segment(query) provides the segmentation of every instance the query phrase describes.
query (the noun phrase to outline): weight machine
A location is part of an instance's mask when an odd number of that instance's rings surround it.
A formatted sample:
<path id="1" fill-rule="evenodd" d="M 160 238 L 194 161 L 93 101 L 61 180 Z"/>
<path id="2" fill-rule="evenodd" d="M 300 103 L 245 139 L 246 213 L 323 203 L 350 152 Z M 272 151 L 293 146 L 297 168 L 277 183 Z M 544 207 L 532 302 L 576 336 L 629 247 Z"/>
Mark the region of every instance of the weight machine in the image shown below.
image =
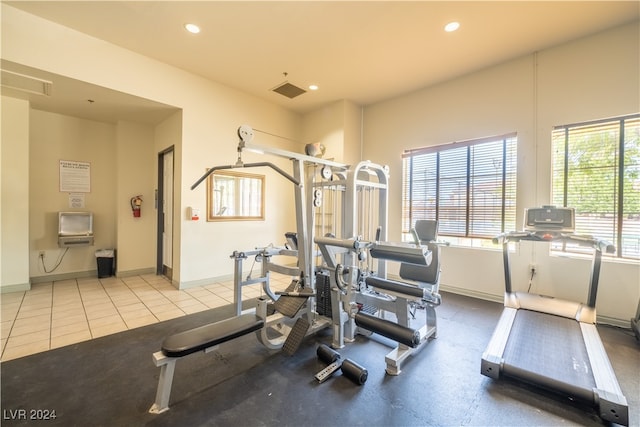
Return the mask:
<path id="1" fill-rule="evenodd" d="M 233 252 L 236 314 L 241 315 L 241 290 L 243 286 L 260 283 L 266 296 L 259 299 L 256 313 L 264 322 L 264 327 L 256 332 L 260 343 L 271 349 L 282 349 L 285 354 L 293 354 L 305 336 L 331 326 L 333 333 L 331 347 L 341 348 L 358 334 L 369 335 L 377 333 L 397 342 L 398 346 L 386 356 L 386 371 L 393 376 L 399 374 L 401 365 L 407 357 L 421 349 L 428 340 L 436 337 L 435 307 L 440 304 L 437 277 L 439 262 L 431 263 L 440 251 L 435 244 L 437 226 L 422 226 L 422 236 L 414 229 L 414 243 L 387 242 L 388 192 L 389 171 L 387 167 L 364 161 L 352 166 L 325 159 L 253 144 L 254 131 L 244 124 L 238 130 L 238 156 L 235 164 L 210 168 L 190 189 L 195 188 L 216 170 L 268 166 L 293 184 L 295 205 L 296 231 L 287 234 L 288 246 L 260 248 Z M 241 156 L 245 150 L 286 158 L 292 162 L 292 175 L 270 162 L 244 163 Z M 273 292 L 269 285 L 270 271 L 292 276 L 290 286 L 284 292 Z M 262 263 L 260 277 L 243 279 L 242 264 L 250 256 Z M 425 309 L 425 325 L 414 330 L 410 325 L 410 316 L 417 306 Z M 387 279 L 387 261 L 400 263 L 400 275 L 406 282 Z M 297 260 L 296 266 L 276 264 L 272 258 L 278 255 L 294 256 Z"/>

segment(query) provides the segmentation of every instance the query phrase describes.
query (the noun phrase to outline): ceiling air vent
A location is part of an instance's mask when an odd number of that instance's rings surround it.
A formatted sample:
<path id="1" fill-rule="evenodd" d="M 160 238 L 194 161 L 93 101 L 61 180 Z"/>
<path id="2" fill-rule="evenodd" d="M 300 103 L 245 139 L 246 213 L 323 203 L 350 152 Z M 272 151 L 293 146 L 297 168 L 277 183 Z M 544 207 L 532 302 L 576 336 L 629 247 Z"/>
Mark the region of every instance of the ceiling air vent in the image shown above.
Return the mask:
<path id="1" fill-rule="evenodd" d="M 39 95 L 51 96 L 52 82 L 27 75 L 5 70 L 1 70 L 1 85 L 4 87 Z"/>
<path id="2" fill-rule="evenodd" d="M 272 89 L 275 92 L 287 97 L 291 99 L 296 97 L 306 92 L 305 90 L 287 82 L 286 82 Z"/>

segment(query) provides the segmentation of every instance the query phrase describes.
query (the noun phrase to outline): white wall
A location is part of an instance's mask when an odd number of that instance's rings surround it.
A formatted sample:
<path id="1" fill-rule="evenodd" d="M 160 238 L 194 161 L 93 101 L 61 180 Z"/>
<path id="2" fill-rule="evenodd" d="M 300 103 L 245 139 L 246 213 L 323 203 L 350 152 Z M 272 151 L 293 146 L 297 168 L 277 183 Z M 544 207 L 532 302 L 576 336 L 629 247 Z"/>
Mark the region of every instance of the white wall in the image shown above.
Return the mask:
<path id="1" fill-rule="evenodd" d="M 1 115 L 0 167 L 1 196 L 0 203 L 0 292 L 24 290 L 29 289 L 29 249 L 28 245 L 29 225 L 29 147 L 28 143 L 29 135 L 29 104 L 25 101 L 2 96 L 0 109 Z"/>
<path id="2" fill-rule="evenodd" d="M 155 272 L 156 232 L 156 210 L 154 204 L 156 182 L 157 156 L 154 145 L 154 127 L 145 125 L 121 121 L 116 125 L 115 158 L 115 168 L 116 178 L 113 184 L 113 188 L 116 197 L 117 239 L 117 267 L 119 275 L 126 274 Z M 142 196 L 141 216 L 137 218 L 133 216 L 130 204 L 131 198 L 138 195 Z"/>
<path id="3" fill-rule="evenodd" d="M 362 159 L 362 116 L 363 108 L 359 105 L 349 101 L 343 101 L 344 111 L 344 157 L 343 162 L 349 164 L 356 164 L 361 161 L 366 159 Z"/>
<path id="4" fill-rule="evenodd" d="M 343 105 L 343 101 L 338 101 L 303 116 L 303 141 L 306 143 L 320 143 L 324 145 L 326 149 L 324 158 L 329 159 L 333 159 L 338 162 L 343 162 L 344 154 L 344 134 Z"/>
<path id="5" fill-rule="evenodd" d="M 364 111 L 364 158 L 380 163 L 391 163 L 390 239 L 401 239 L 401 154 L 403 150 L 513 132 L 518 133 L 518 165 L 517 226 L 521 228 L 523 208 L 550 203 L 551 130 L 553 126 L 632 113 L 640 110 L 639 93 L 639 30 L 636 22 L 493 67 L 401 97 L 367 107 Z M 513 278 L 516 289 L 527 290 L 529 261 L 538 264 L 538 275 L 532 291 L 570 299 L 586 300 L 589 260 L 550 256 L 547 247 L 522 243 L 513 257 Z M 443 288 L 500 301 L 505 288 L 500 251 L 451 247 L 443 250 Z M 599 316 L 625 324 L 634 315 L 640 294 L 640 268 L 638 263 L 606 261 L 602 271 L 597 307 Z"/>
<path id="6" fill-rule="evenodd" d="M 178 111 L 155 127 L 155 131 L 154 140 L 155 144 L 154 153 L 159 153 L 173 147 L 174 165 L 174 174 L 179 177 L 182 172 L 182 111 Z M 180 263 L 181 255 L 178 249 L 180 246 L 181 238 L 180 234 L 181 232 L 182 221 L 179 220 L 181 208 L 179 201 L 173 205 L 172 217 L 174 217 L 172 235 L 173 247 L 171 255 L 172 263 L 172 275 L 176 277 L 180 277 Z M 158 166 L 156 161 L 153 174 L 154 178 L 158 176 Z M 174 188 L 171 192 L 175 192 Z"/>
<path id="7" fill-rule="evenodd" d="M 292 190 L 282 187 L 281 178 L 267 177 L 267 220 L 260 222 L 210 223 L 205 221 L 193 222 L 187 220 L 185 214 L 187 206 L 206 208 L 205 185 L 192 191 L 188 188 L 208 167 L 235 162 L 237 141 L 236 130 L 239 125 L 246 123 L 258 129 L 300 141 L 300 116 L 256 98 L 164 64 L 15 9 L 2 3 L 2 55 L 3 59 L 170 105 L 182 110 L 181 145 L 176 152 L 177 163 L 175 181 L 176 220 L 180 238 L 175 240 L 174 254 L 180 254 L 180 267 L 174 270 L 174 280 L 178 286 L 185 287 L 223 277 L 231 277 L 233 265 L 229 257 L 232 250 L 283 242 L 283 234 L 294 221 Z M 255 142 L 281 146 L 289 144 L 274 138 L 258 135 Z"/>
<path id="8" fill-rule="evenodd" d="M 94 121 L 31 109 L 29 117 L 30 129 L 30 157 L 28 165 L 30 187 L 29 232 L 29 276 L 33 282 L 57 280 L 67 277 L 92 276 L 96 274 L 95 250 L 100 249 L 117 249 L 117 273 L 123 275 L 155 271 L 156 214 L 154 200 L 156 152 L 154 146 L 154 130 L 152 126 L 121 121 L 115 124 Z M 58 211 L 88 211 L 94 214 L 94 245 L 72 247 L 67 251 L 57 246 Z M 69 204 L 69 194 L 59 189 L 59 160 L 87 161 L 91 166 L 91 191 L 84 194 L 84 208 L 72 208 Z M 141 194 L 144 201 L 141 218 L 133 218 L 129 198 Z M 45 252 L 44 265 L 39 258 L 40 251 Z"/>
<path id="9" fill-rule="evenodd" d="M 361 160 L 361 125 L 362 121 L 361 112 L 361 107 L 350 101 L 342 100 L 335 102 L 303 116 L 302 123 L 303 133 L 302 140 L 307 143 L 322 143 L 326 149 L 324 158 L 347 164 L 355 164 Z"/>
<path id="10" fill-rule="evenodd" d="M 549 203 L 551 199 L 551 129 L 555 126 L 640 112 L 640 32 L 639 25 L 634 23 L 540 52 L 538 62 L 537 155 L 537 204 Z M 597 305 L 599 315 L 626 320 L 634 316 L 640 295 L 640 264 L 636 263 L 614 262 L 604 262 Z M 546 266 L 538 280 L 543 292 L 551 292 L 565 298 L 575 295 L 584 295 L 590 263 L 587 259 L 551 256 L 545 247 L 536 247 L 532 253 L 537 263 Z"/>
<path id="11" fill-rule="evenodd" d="M 100 248 L 115 248 L 117 243 L 116 198 L 117 175 L 116 158 L 116 127 L 112 124 L 86 120 L 32 109 L 29 116 L 30 128 L 30 157 L 28 166 L 30 186 L 28 194 L 30 202 L 29 215 L 29 276 L 37 282 L 52 276 L 63 277 L 72 273 L 76 275 L 94 275 L 96 271 L 95 249 Z M 93 213 L 95 242 L 93 246 L 72 247 L 67 250 L 58 247 L 58 211 L 88 211 Z M 84 193 L 85 208 L 72 208 L 69 204 L 69 193 L 59 191 L 59 163 L 60 159 L 90 163 L 91 192 Z M 45 251 L 44 267 L 38 258 L 39 251 Z M 53 268 L 62 259 L 58 268 Z"/>
<path id="12" fill-rule="evenodd" d="M 400 239 L 401 151 L 406 149 L 516 131 L 519 138 L 518 165 L 518 210 L 549 202 L 550 129 L 553 125 L 638 111 L 638 27 L 636 23 L 494 67 L 396 99 L 364 108 L 362 157 L 351 143 L 359 137 L 358 107 L 348 102 L 331 114 L 331 124 L 343 123 L 343 138 L 350 146 L 342 148 L 345 157 L 370 160 L 391 166 L 390 239 Z M 230 277 L 233 270 L 229 255 L 233 250 L 283 242 L 283 233 L 293 225 L 292 191 L 280 177 L 267 175 L 267 219 L 263 222 L 213 223 L 188 221 L 185 216 L 187 206 L 206 208 L 205 185 L 192 191 L 188 188 L 209 166 L 234 163 L 236 155 L 236 127 L 245 123 L 261 130 L 295 140 L 303 140 L 324 126 L 321 115 L 305 118 L 253 97 L 17 10 L 2 3 L 2 55 L 4 59 L 167 104 L 182 110 L 182 125 L 167 125 L 172 131 L 179 127 L 181 132 L 176 155 L 175 255 L 179 256 L 179 265 L 174 270 L 174 281 L 181 287 L 202 283 L 214 278 Z M 503 282 L 500 255 L 497 251 L 482 251 L 463 248 L 445 248 L 443 281 L 449 288 L 500 300 Z M 626 320 L 634 314 L 640 291 L 638 287 L 638 266 L 607 262 L 602 272 L 602 286 L 598 302 L 599 315 Z M 545 251 L 522 245 L 514 258 L 514 280 L 517 287 L 526 284 L 528 261 L 535 260 L 539 266 L 541 284 L 558 294 L 582 286 L 582 279 L 564 271 L 583 270 L 582 260 L 548 260 Z M 301 147 L 257 132 L 255 142 L 299 151 Z M 155 130 L 155 151 L 169 144 Z M 245 161 L 267 160 L 264 156 L 247 155 Z M 286 167 L 286 160 L 270 159 Z M 2 222 L 6 213 L 3 194 Z M 3 244 L 3 266 L 6 251 Z"/>

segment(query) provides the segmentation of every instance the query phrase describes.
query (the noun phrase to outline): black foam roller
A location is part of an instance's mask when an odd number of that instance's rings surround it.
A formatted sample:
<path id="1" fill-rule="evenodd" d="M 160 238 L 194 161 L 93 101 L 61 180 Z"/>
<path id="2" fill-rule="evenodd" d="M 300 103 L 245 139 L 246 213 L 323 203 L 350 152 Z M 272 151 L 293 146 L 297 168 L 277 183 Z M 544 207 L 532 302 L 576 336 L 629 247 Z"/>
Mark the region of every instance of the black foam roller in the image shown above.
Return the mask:
<path id="1" fill-rule="evenodd" d="M 365 384 L 368 376 L 368 371 L 363 367 L 357 363 L 349 359 L 345 359 L 342 363 L 341 368 L 343 375 L 359 385 Z"/>
<path id="2" fill-rule="evenodd" d="M 362 312 L 358 312 L 354 318 L 356 325 L 370 331 L 374 332 L 398 342 L 414 348 L 420 344 L 420 335 L 419 331 L 398 324 L 387 320 L 372 316 Z"/>
<path id="3" fill-rule="evenodd" d="M 411 296 L 413 297 L 420 298 L 424 297 L 424 289 L 420 288 L 420 287 L 396 281 L 375 277 L 367 277 L 366 280 L 366 284 L 370 286 L 376 287 L 384 290 L 393 291 Z M 405 264 L 412 266 L 417 267 L 412 264 Z"/>
<path id="4" fill-rule="evenodd" d="M 326 364 L 330 364 L 336 362 L 341 357 L 339 353 L 322 343 L 317 349 L 317 357 Z"/>

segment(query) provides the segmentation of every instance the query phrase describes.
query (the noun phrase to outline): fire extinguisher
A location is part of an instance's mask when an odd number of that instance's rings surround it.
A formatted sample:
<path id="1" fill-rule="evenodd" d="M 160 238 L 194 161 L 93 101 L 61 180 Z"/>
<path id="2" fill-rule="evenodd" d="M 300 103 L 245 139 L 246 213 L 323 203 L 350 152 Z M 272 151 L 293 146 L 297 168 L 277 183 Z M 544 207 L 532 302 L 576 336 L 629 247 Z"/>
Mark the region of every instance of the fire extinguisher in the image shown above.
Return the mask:
<path id="1" fill-rule="evenodd" d="M 141 215 L 141 205 L 143 200 L 141 195 L 138 195 L 131 198 L 130 201 L 131 206 L 134 218 L 135 217 L 140 217 Z"/>

